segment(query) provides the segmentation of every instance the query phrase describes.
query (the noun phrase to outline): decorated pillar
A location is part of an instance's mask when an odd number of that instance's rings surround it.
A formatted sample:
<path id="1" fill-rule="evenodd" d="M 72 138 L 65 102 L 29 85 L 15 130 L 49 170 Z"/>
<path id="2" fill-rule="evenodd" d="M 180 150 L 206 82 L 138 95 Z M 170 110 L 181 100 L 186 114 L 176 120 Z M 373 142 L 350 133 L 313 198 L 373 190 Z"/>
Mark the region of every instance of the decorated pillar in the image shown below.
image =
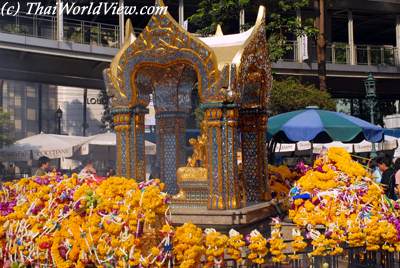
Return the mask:
<path id="1" fill-rule="evenodd" d="M 267 159 L 265 147 L 266 139 L 267 115 L 266 111 L 263 109 L 242 109 L 240 112 L 240 128 L 241 136 L 242 158 L 244 193 L 244 201 L 247 206 L 260 202 L 269 200 L 270 198 L 267 181 Z"/>
<path id="2" fill-rule="evenodd" d="M 117 167 L 116 171 L 117 175 L 129 178 L 133 178 L 138 181 L 142 181 L 145 180 L 145 143 L 144 120 L 147 109 L 140 106 L 137 106 L 133 108 L 117 108 L 112 110 L 114 125 L 114 129 L 116 133 L 117 145 L 116 159 L 117 161 Z"/>
<path id="3" fill-rule="evenodd" d="M 129 143 L 130 132 L 131 112 L 130 108 L 126 107 L 127 108 L 115 108 L 111 110 L 113 117 L 114 128 L 116 135 L 116 142 L 117 146 L 116 151 L 116 173 L 118 176 L 129 177 L 129 171 L 128 164 L 130 159 L 129 154 L 129 149 L 130 141 Z"/>
<path id="4" fill-rule="evenodd" d="M 204 117 L 208 139 L 206 151 L 206 157 L 209 188 L 209 193 L 208 208 L 221 210 L 228 209 L 236 209 L 240 207 L 238 184 L 237 149 L 238 134 L 237 130 L 238 120 L 238 107 L 234 104 L 206 104 L 202 106 L 205 110 Z"/>
<path id="5" fill-rule="evenodd" d="M 145 116 L 149 110 L 142 106 L 137 106 L 132 109 L 131 123 L 130 136 L 130 144 L 131 142 L 130 151 L 130 171 L 131 177 L 138 181 L 143 181 L 146 179 L 145 146 Z"/>
<path id="6" fill-rule="evenodd" d="M 166 192 L 170 194 L 175 194 L 179 191 L 176 179 L 176 172 L 179 167 L 185 166 L 186 158 L 185 148 L 186 136 L 186 122 L 187 114 L 184 112 L 160 112 L 156 114 L 157 126 L 156 124 L 157 132 L 157 154 L 160 171 L 160 178 L 165 182 L 166 188 Z"/>

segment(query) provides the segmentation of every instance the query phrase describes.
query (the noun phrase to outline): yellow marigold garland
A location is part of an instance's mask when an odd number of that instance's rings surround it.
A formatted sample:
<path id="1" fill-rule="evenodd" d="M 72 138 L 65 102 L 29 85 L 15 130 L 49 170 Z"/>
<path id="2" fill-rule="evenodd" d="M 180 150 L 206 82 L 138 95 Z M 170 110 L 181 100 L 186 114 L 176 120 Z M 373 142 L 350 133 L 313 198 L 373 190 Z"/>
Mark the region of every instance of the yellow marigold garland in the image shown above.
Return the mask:
<path id="1" fill-rule="evenodd" d="M 271 233 L 271 237 L 269 240 L 270 248 L 270 252 L 272 256 L 272 261 L 275 263 L 282 263 L 286 260 L 286 256 L 283 252 L 286 248 L 286 246 L 283 239 L 282 240 L 281 228 L 281 224 L 279 220 L 275 220 L 273 224 L 272 230 Z"/>
<path id="2" fill-rule="evenodd" d="M 243 260 L 242 257 L 245 245 L 245 242 L 242 234 L 232 229 L 229 232 L 229 238 L 227 242 L 227 252 L 231 258 L 240 264 Z"/>
<path id="3" fill-rule="evenodd" d="M 266 256 L 268 252 L 267 245 L 267 239 L 264 238 L 259 231 L 255 230 L 254 230 L 250 233 L 249 238 L 249 243 L 248 248 L 250 252 L 248 255 L 248 259 L 253 263 L 258 264 L 263 264 L 265 261 L 265 256 Z"/>
<path id="4" fill-rule="evenodd" d="M 206 266 L 209 267 L 213 267 L 215 266 L 220 267 L 222 264 L 224 260 L 224 253 L 225 249 L 227 246 L 228 238 L 227 236 L 222 234 L 214 229 L 207 229 L 204 231 L 206 235 L 205 239 L 206 255 L 207 262 Z"/>
<path id="5" fill-rule="evenodd" d="M 200 262 L 201 258 L 205 252 L 205 249 L 203 245 L 203 235 L 202 230 L 191 223 L 185 223 L 185 224 L 177 228 L 176 229 L 173 240 L 174 245 L 173 250 L 176 259 L 178 263 L 180 268 L 193 268 L 197 266 Z"/>
<path id="6" fill-rule="evenodd" d="M 289 256 L 292 260 L 296 260 L 300 259 L 300 256 L 296 254 L 300 252 L 301 252 L 307 247 L 307 243 L 304 241 L 304 237 L 301 235 L 301 231 L 297 228 L 293 228 L 292 231 L 292 236 L 293 240 L 291 243 L 291 245 L 293 249 L 293 254 Z"/>

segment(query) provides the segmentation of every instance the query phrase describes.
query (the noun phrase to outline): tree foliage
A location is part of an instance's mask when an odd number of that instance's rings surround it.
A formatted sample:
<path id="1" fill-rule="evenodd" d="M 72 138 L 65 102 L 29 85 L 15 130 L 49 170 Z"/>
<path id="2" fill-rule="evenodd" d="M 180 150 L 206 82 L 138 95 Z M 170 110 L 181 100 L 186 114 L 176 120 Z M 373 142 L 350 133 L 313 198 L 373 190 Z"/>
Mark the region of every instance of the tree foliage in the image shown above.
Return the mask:
<path id="1" fill-rule="evenodd" d="M 248 6 L 251 0 L 203 0 L 199 2 L 199 7 L 196 13 L 191 16 L 188 20 L 197 28 L 197 32 L 203 36 L 207 36 L 215 33 L 216 28 L 219 23 L 223 27 L 225 32 L 238 32 L 238 16 L 241 8 L 244 8 Z"/>
<path id="2" fill-rule="evenodd" d="M 13 142 L 12 136 L 10 132 L 11 132 L 11 124 L 10 117 L 8 113 L 4 112 L 0 109 L 0 147 L 10 144 Z"/>
<path id="3" fill-rule="evenodd" d="M 297 79 L 291 78 L 279 81 L 277 80 L 274 81 L 270 97 L 269 104 L 270 112 L 274 115 L 291 111 L 302 109 L 308 106 L 317 106 L 322 109 L 329 110 L 335 110 L 336 106 L 335 102 L 331 97 L 329 93 L 325 91 L 321 91 L 313 85 L 308 85 L 300 83 Z"/>
<path id="4" fill-rule="evenodd" d="M 296 10 L 309 5 L 309 0 L 260 0 L 256 1 L 244 0 L 201 0 L 197 12 L 188 19 L 196 28 L 198 33 L 204 36 L 214 34 L 218 24 L 220 24 L 224 33 L 237 33 L 239 29 L 238 17 L 241 9 L 243 8 L 247 11 L 255 12 L 261 4 L 267 6 L 269 11 L 267 19 L 267 29 L 270 51 L 270 58 L 273 62 L 279 59 L 288 51 L 294 48 L 287 42 L 288 36 L 314 36 L 318 30 L 314 27 L 312 19 L 299 21 L 296 16 Z M 250 28 L 251 24 L 245 24 L 244 29 Z"/>

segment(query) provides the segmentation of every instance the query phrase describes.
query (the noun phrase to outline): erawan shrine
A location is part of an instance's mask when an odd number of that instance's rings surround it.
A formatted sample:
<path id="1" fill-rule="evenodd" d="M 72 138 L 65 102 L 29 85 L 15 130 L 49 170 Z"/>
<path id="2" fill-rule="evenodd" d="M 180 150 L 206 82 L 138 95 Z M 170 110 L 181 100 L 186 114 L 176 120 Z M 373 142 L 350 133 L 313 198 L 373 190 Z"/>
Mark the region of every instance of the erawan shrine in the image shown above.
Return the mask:
<path id="1" fill-rule="evenodd" d="M 232 211 L 228 216 L 242 213 L 240 209 L 270 201 L 267 182 L 265 143 L 265 134 L 267 119 L 266 111 L 269 90 L 271 86 L 271 69 L 268 59 L 267 44 L 265 34 L 265 8 L 261 7 L 255 26 L 245 33 L 225 36 L 220 29 L 213 37 L 198 38 L 185 31 L 170 15 L 160 16 L 153 16 L 145 29 L 137 39 L 131 32 L 132 26 L 129 21 L 126 26 L 126 40 L 124 45 L 112 61 L 110 68 L 104 71 L 104 75 L 112 101 L 112 109 L 118 141 L 117 170 L 118 175 L 143 181 L 145 176 L 144 121 L 150 93 L 154 95 L 154 103 L 156 114 L 158 159 L 161 179 L 165 184 L 167 193 L 172 195 L 172 203 L 182 211 L 192 211 L 201 218 L 208 217 L 209 210 Z M 185 138 L 185 122 L 191 107 L 190 92 L 196 82 L 204 117 L 200 138 L 191 141 L 195 154 L 187 160 L 184 154 Z M 242 154 L 242 179 L 239 179 L 238 154 L 240 150 Z M 206 208 L 203 215 L 198 214 L 199 208 Z"/>
<path id="2" fill-rule="evenodd" d="M 247 31 L 238 34 L 224 35 L 219 26 L 213 36 L 201 38 L 188 32 L 168 14 L 153 15 L 141 34 L 136 37 L 130 20 L 126 24 L 125 42 L 103 74 L 108 94 L 111 100 L 114 129 L 117 138 L 116 175 L 104 178 L 74 174 L 67 176 L 55 172 L 3 183 L 0 189 L 0 261 L 2 267 L 133 267 L 175 267 L 186 268 L 209 267 L 337 267 L 397 267 L 400 249 L 400 203 L 386 194 L 384 186 L 374 180 L 371 169 L 341 147 L 323 148 L 311 164 L 298 163 L 295 169 L 269 164 L 270 149 L 267 142 L 267 112 L 272 81 L 266 36 L 266 7 L 260 6 L 255 24 Z M 156 119 L 158 178 L 146 179 L 145 134 L 145 117 L 151 94 L 153 96 Z M 200 107 L 204 115 L 199 136 L 186 141 L 186 121 L 192 108 L 191 93 L 195 86 L 200 100 Z M 380 142 L 384 134 L 368 123 L 351 138 L 364 138 L 372 142 Z M 308 108 L 302 112 L 313 115 L 323 112 L 315 108 Z M 193 153 L 188 156 L 185 149 L 187 142 L 191 145 Z M 155 3 L 162 7 L 162 0 Z"/>

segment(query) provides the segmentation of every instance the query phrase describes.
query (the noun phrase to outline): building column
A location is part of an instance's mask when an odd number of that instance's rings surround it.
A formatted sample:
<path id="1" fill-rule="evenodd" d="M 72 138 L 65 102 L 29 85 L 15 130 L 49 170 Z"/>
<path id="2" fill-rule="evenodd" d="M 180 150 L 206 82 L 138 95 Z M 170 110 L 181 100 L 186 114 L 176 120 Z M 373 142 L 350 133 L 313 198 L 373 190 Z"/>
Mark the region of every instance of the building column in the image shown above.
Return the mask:
<path id="1" fill-rule="evenodd" d="M 43 98 L 43 94 L 42 85 L 40 82 L 38 85 L 38 133 L 40 134 L 43 130 L 43 121 L 42 117 L 43 113 L 42 114 L 43 108 L 42 102 Z M 2 96 L 0 96 L 0 108 L 2 108 Z M 0 90 L 0 94 L 2 95 L 2 87 Z M 1 82 L 0 85 L 2 85 Z"/>
<path id="2" fill-rule="evenodd" d="M 176 180 L 176 172 L 178 168 L 186 165 L 186 155 L 185 151 L 186 139 L 186 122 L 187 114 L 183 112 L 160 112 L 156 114 L 157 142 L 157 149 L 158 165 L 160 169 L 160 178 L 165 184 L 167 193 L 172 194 L 176 194 L 179 189 Z"/>
<path id="3" fill-rule="evenodd" d="M 400 15 L 397 15 L 396 18 L 396 54 L 395 52 L 396 65 L 400 65 Z"/>
<path id="4" fill-rule="evenodd" d="M 233 209 L 241 208 L 238 177 L 237 157 L 238 125 L 238 109 L 236 105 L 212 104 L 202 106 L 205 108 L 205 121 L 207 137 L 208 140 L 206 150 L 206 163 L 209 187 L 209 192 L 208 209 L 216 209 L 218 210 Z"/>
<path id="5" fill-rule="evenodd" d="M 111 112 L 113 116 L 114 128 L 117 140 L 117 148 L 116 155 L 117 165 L 116 172 L 118 176 L 122 176 L 128 178 L 133 178 L 138 181 L 142 181 L 145 180 L 145 143 L 144 122 L 144 118 L 147 110 L 142 107 L 135 107 L 133 108 L 117 108 L 112 110 Z"/>
<path id="6" fill-rule="evenodd" d="M 59 41 L 63 41 L 64 26 L 62 8 L 63 4 L 63 0 L 57 0 L 57 7 L 56 28 L 56 39 Z"/>
<path id="7" fill-rule="evenodd" d="M 179 6 L 178 10 L 179 16 L 179 23 L 182 27 L 184 24 L 184 0 L 179 0 Z"/>
<path id="8" fill-rule="evenodd" d="M 82 130 L 82 134 L 85 138 L 86 135 L 87 123 L 87 106 L 88 100 L 87 95 L 88 91 L 87 88 L 84 88 L 83 91 L 83 117 Z"/>
<path id="9" fill-rule="evenodd" d="M 297 56 L 296 59 L 299 63 L 303 62 L 303 49 L 302 40 L 302 36 L 297 36 L 297 41 L 295 55 Z M 297 9 L 296 12 L 296 18 L 297 20 L 301 25 L 302 21 L 301 10 L 299 9 Z"/>
<path id="10" fill-rule="evenodd" d="M 239 19 L 239 28 L 240 32 L 243 32 L 244 31 L 243 27 L 245 24 L 245 10 L 243 8 L 240 10 Z"/>
<path id="11" fill-rule="evenodd" d="M 267 169 L 267 156 L 265 148 L 267 120 L 267 114 L 265 110 L 259 109 L 244 109 L 240 111 L 240 126 L 242 149 L 242 170 L 245 195 L 245 205 L 247 206 L 261 202 L 270 200 L 270 193 L 268 188 Z"/>
<path id="12" fill-rule="evenodd" d="M 124 43 L 125 38 L 124 33 L 125 35 L 125 28 L 124 30 L 125 24 L 124 12 L 121 12 L 121 14 L 119 14 L 119 47 L 122 47 Z M 120 7 L 124 5 L 124 0 L 119 0 L 119 5 Z"/>
<path id="13" fill-rule="evenodd" d="M 356 52 L 354 42 L 354 30 L 353 19 L 353 15 L 351 10 L 349 10 L 348 13 L 348 36 L 349 54 L 349 62 L 351 65 L 355 65 L 356 63 Z"/>

